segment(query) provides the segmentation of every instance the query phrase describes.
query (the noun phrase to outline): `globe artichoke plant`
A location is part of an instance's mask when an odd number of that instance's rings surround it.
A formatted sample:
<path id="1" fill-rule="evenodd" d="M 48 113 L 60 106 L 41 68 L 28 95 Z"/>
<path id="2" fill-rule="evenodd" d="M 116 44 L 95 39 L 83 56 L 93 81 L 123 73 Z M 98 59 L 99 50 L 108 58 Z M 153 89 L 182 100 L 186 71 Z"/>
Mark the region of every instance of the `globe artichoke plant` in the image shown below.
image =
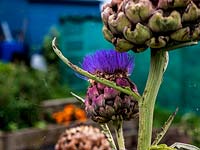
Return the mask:
<path id="1" fill-rule="evenodd" d="M 103 28 L 104 37 L 110 42 L 114 44 L 116 50 L 123 52 L 131 49 L 136 52 L 140 52 L 144 50 L 149 47 L 153 49 L 158 49 L 173 46 L 181 43 L 200 39 L 200 0 L 112 0 L 112 2 L 107 4 L 104 6 L 101 14 L 104 25 Z"/>
<path id="2" fill-rule="evenodd" d="M 97 52 L 96 54 L 87 56 L 84 61 L 81 68 L 71 63 L 67 58 L 63 56 L 61 52 L 55 45 L 55 38 L 52 42 L 52 45 L 55 52 L 63 61 L 65 63 L 75 71 L 86 77 L 90 81 L 85 100 L 77 96 L 75 97 L 85 103 L 87 113 L 96 122 L 100 123 L 111 145 L 112 150 L 116 150 L 115 141 L 113 140 L 108 127 L 106 123 L 111 121 L 114 126 L 119 150 L 125 150 L 122 128 L 122 121 L 131 119 L 139 109 L 139 125 L 137 150 L 147 150 L 151 149 L 158 150 L 177 149 L 199 150 L 199 148 L 186 144 L 179 143 L 171 146 L 163 145 L 164 144 L 158 145 L 164 135 L 168 129 L 176 113 L 170 116 L 166 123 L 164 125 L 161 132 L 157 134 L 156 138 L 151 142 L 152 138 L 152 134 L 154 107 L 159 89 L 162 82 L 164 73 L 167 67 L 169 59 L 168 56 L 168 51 L 177 48 L 197 44 L 197 41 L 200 40 L 200 0 L 111 0 L 111 2 L 104 5 L 101 13 L 103 24 L 103 33 L 105 38 L 114 45 L 116 50 L 120 52 L 125 52 L 132 49 L 135 52 L 141 52 L 149 48 L 151 52 L 151 59 L 149 73 L 145 88 L 141 96 L 138 92 L 135 84 L 130 81 L 127 75 L 131 73 L 133 63 L 133 59 L 128 53 L 119 53 L 111 51 L 107 51 Z"/>
<path id="3" fill-rule="evenodd" d="M 115 89 L 109 87 L 90 79 L 90 85 L 88 88 L 86 97 L 85 102 L 86 111 L 91 118 L 95 121 L 100 123 L 104 123 L 112 120 L 114 121 L 120 119 L 120 118 L 124 120 L 129 120 L 134 117 L 138 110 L 138 104 L 136 100 L 131 96 L 123 93 Z M 128 87 L 133 91 L 137 92 L 137 87 L 128 77 L 131 73 L 133 69 L 134 65 L 134 60 L 133 56 L 127 53 L 119 53 L 113 50 L 99 50 L 95 54 L 86 56 L 83 61 L 82 65 L 83 69 L 89 72 L 98 76 L 114 82 L 118 85 L 124 87 Z"/>

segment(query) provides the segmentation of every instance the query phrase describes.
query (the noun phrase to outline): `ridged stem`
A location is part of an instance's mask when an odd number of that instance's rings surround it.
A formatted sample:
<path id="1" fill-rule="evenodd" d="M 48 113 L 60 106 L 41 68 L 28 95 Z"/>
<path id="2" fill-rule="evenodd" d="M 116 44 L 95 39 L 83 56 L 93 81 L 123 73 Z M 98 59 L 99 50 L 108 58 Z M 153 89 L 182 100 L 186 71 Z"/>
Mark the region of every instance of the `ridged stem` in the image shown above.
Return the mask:
<path id="1" fill-rule="evenodd" d="M 160 50 L 161 51 L 153 50 L 152 48 L 151 53 L 151 61 L 149 73 L 148 78 L 145 89 L 142 96 L 141 100 L 138 101 L 139 105 L 139 128 L 138 143 L 137 150 L 149 150 L 151 143 L 152 134 L 153 118 L 154 108 L 157 95 L 162 81 L 163 75 L 167 66 L 168 62 L 168 53 L 169 52 Z"/>
<path id="2" fill-rule="evenodd" d="M 125 145 L 123 133 L 123 120 L 119 120 L 115 122 L 117 123 L 113 124 L 115 125 L 114 128 L 115 132 L 118 145 L 119 149 L 120 150 L 126 150 L 125 147 Z"/>
<path id="3" fill-rule="evenodd" d="M 107 124 L 106 123 L 104 124 L 100 124 L 100 125 L 103 130 L 102 129 L 103 132 L 106 136 L 109 142 L 112 149 L 113 150 L 117 150 L 113 137 Z"/>

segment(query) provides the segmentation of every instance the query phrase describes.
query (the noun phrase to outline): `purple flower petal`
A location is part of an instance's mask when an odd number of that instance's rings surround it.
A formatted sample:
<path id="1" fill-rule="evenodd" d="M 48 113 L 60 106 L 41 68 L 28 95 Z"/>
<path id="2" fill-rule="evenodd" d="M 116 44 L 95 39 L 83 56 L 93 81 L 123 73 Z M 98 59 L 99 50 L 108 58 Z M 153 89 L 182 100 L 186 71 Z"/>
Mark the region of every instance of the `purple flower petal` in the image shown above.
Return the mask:
<path id="1" fill-rule="evenodd" d="M 94 99 L 93 98 L 93 103 L 94 107 L 100 106 L 98 107 L 103 106 L 106 104 L 104 104 L 105 102 L 104 96 L 102 93 L 101 95 Z"/>
<path id="2" fill-rule="evenodd" d="M 127 79 L 123 78 L 117 78 L 116 80 L 116 84 L 121 86 L 125 87 L 129 86 L 130 88 L 130 84 Z"/>
<path id="3" fill-rule="evenodd" d="M 120 53 L 114 50 L 100 50 L 95 53 L 91 55 L 87 55 L 84 59 L 82 64 L 82 68 L 87 71 L 94 74 L 94 73 L 98 71 L 110 74 L 112 74 L 118 71 L 127 72 L 125 73 L 131 74 L 132 70 L 133 72 L 134 64 L 134 56 L 127 53 Z"/>
<path id="4" fill-rule="evenodd" d="M 106 99 L 110 99 L 115 98 L 118 94 L 119 96 L 120 92 L 112 88 L 106 87 L 104 89 L 104 98 Z"/>
<path id="5" fill-rule="evenodd" d="M 87 93 L 87 94 L 89 98 L 89 99 L 93 99 L 97 97 L 99 94 L 98 90 L 96 86 L 91 86 L 93 87 L 89 87 Z"/>

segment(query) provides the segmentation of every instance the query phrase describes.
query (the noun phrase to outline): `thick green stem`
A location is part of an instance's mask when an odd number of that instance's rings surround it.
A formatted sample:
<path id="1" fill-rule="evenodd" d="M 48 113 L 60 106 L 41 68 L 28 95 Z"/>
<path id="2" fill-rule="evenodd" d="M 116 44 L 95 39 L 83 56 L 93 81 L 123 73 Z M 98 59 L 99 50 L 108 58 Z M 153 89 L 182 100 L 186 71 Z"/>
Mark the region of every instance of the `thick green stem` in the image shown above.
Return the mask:
<path id="1" fill-rule="evenodd" d="M 153 116 L 154 108 L 155 103 L 158 92 L 159 89 L 162 81 L 163 75 L 167 66 L 168 62 L 168 53 L 169 52 L 160 50 L 160 51 L 155 50 L 151 50 L 151 62 L 150 69 L 149 73 L 148 78 L 144 92 L 140 101 L 138 101 L 139 103 L 139 128 L 138 143 L 137 150 L 147 150 L 150 148 L 152 135 Z"/>
<path id="2" fill-rule="evenodd" d="M 122 120 L 120 121 L 121 120 L 117 121 L 117 124 L 115 124 L 115 129 L 114 127 L 115 132 L 118 145 L 119 149 L 120 150 L 126 150 L 125 147 L 125 145 L 123 133 L 123 121 Z"/>

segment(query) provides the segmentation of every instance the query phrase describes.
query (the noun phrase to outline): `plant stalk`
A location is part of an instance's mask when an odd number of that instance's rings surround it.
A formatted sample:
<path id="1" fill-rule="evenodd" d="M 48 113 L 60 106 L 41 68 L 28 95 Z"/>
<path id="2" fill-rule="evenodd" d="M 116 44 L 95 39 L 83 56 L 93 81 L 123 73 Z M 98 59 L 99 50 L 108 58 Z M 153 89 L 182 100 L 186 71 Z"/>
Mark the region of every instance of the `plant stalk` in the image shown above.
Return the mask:
<path id="1" fill-rule="evenodd" d="M 119 149 L 120 150 L 126 150 L 125 145 L 123 133 L 123 120 L 119 120 L 118 122 L 117 120 L 117 125 L 116 123 L 114 127 L 116 128 L 114 128 L 115 132 L 118 145 Z"/>
<path id="2" fill-rule="evenodd" d="M 100 124 L 100 125 L 103 130 L 102 131 L 106 136 L 109 142 L 112 149 L 113 150 L 117 150 L 113 137 L 107 124 L 106 123 L 104 124 Z"/>
<path id="3" fill-rule="evenodd" d="M 139 128 L 138 141 L 137 150 L 149 150 L 149 149 L 151 145 L 152 132 L 153 122 L 153 116 L 155 103 L 158 92 L 159 89 L 162 81 L 163 75 L 166 69 L 168 62 L 168 53 L 167 51 L 157 50 L 151 49 L 151 61 L 149 73 L 148 78 L 145 89 L 142 96 L 141 100 L 138 101 L 139 105 Z"/>

